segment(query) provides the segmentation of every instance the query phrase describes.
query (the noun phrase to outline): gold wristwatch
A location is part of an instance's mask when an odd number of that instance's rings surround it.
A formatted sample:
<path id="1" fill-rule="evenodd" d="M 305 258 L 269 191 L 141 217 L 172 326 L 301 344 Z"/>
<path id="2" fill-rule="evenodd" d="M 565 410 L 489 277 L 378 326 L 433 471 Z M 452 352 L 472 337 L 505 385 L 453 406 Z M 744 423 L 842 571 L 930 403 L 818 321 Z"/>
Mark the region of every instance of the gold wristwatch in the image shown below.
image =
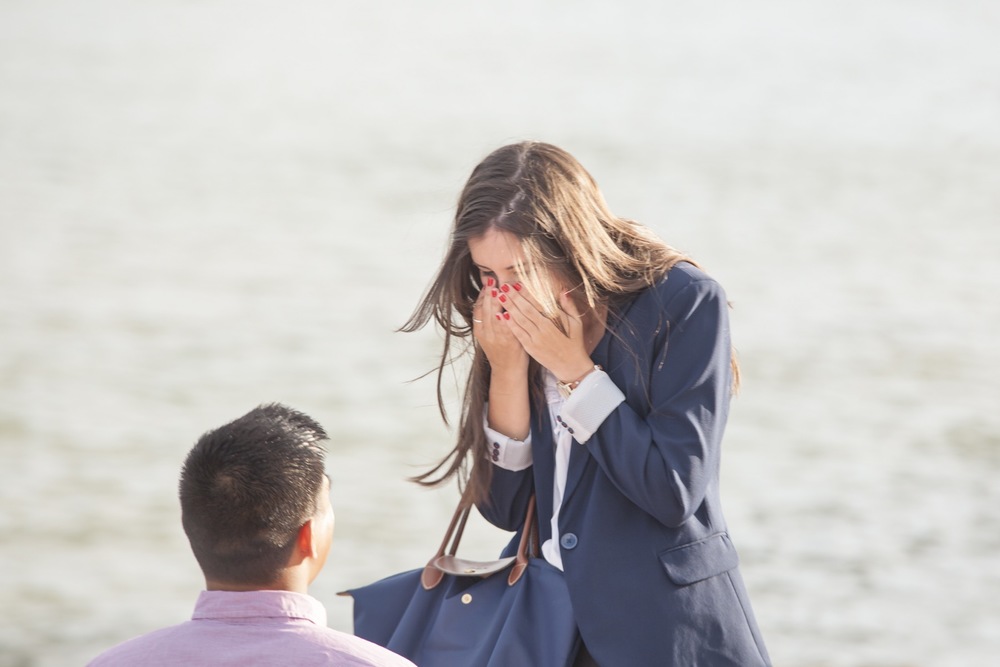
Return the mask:
<path id="1" fill-rule="evenodd" d="M 600 365 L 595 365 L 592 369 L 588 370 L 584 375 L 574 381 L 568 382 L 557 381 L 557 385 L 560 395 L 564 398 L 568 398 L 571 394 L 590 373 L 596 370 L 603 370 Z"/>

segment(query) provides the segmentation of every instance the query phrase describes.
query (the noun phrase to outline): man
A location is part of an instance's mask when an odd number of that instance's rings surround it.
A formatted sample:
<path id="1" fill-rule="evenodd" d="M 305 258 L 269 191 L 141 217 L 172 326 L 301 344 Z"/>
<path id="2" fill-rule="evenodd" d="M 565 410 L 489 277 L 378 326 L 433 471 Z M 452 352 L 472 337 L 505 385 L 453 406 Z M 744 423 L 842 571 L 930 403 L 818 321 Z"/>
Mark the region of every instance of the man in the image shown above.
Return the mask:
<path id="1" fill-rule="evenodd" d="M 202 436 L 189 453 L 182 470 L 179 489 L 183 526 L 206 581 L 206 590 L 201 593 L 190 621 L 135 638 L 106 651 L 89 664 L 94 667 L 141 665 L 145 667 L 187 665 L 315 665 L 413 667 L 411 662 L 373 643 L 326 627 L 326 608 L 306 591 L 325 563 L 332 540 L 334 518 L 324 466 L 326 432 L 309 416 L 279 404 L 262 405 L 244 416 Z"/>

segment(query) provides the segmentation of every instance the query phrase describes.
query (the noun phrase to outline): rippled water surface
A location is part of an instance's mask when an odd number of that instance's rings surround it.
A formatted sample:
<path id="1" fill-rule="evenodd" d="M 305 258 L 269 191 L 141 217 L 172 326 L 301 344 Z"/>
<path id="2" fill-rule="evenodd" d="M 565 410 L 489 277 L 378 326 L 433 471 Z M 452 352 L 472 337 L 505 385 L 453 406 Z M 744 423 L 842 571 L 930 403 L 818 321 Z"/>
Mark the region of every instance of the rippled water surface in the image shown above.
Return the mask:
<path id="1" fill-rule="evenodd" d="M 180 527 L 175 492 L 180 461 L 198 435 L 265 401 L 282 400 L 316 416 L 333 435 L 329 465 L 338 524 L 331 561 L 312 591 L 328 605 L 331 626 L 350 631 L 350 602 L 335 592 L 422 563 L 434 550 L 456 496 L 451 487 L 425 492 L 404 480 L 451 446 L 435 407 L 433 380 L 409 381 L 434 366 L 439 343 L 434 333 L 397 334 L 440 259 L 453 202 L 469 169 L 490 150 L 513 139 L 542 138 L 567 147 L 592 170 L 616 213 L 641 220 L 700 260 L 727 287 L 745 380 L 725 439 L 724 500 L 756 611 L 776 664 L 792 667 L 916 667 L 985 665 L 1000 653 L 1000 384 L 999 308 L 1000 194 L 1000 6 L 984 0 L 711 3 L 515 1 L 485 7 L 465 2 L 382 3 L 9 0 L 0 4 L 0 628 L 0 666 L 78 665 L 112 643 L 185 618 L 202 583 Z M 468 539 L 469 556 L 491 557 L 507 537 L 480 525 Z"/>

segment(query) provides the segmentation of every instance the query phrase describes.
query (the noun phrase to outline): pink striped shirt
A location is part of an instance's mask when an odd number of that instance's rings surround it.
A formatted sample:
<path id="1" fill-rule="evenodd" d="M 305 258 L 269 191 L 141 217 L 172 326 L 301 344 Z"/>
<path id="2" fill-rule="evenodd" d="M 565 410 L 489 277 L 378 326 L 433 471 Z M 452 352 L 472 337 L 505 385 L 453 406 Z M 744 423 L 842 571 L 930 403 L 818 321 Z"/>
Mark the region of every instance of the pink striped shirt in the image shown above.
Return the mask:
<path id="1" fill-rule="evenodd" d="M 327 627 L 327 615 L 322 603 L 308 595 L 286 591 L 267 590 L 247 592 L 203 591 L 199 597 L 191 620 L 129 640 L 103 653 L 88 664 L 92 667 L 114 667 L 125 666 L 166 667 L 198 665 L 225 666 L 307 666 L 334 665 L 348 667 L 414 667 L 410 661 L 368 641 Z"/>

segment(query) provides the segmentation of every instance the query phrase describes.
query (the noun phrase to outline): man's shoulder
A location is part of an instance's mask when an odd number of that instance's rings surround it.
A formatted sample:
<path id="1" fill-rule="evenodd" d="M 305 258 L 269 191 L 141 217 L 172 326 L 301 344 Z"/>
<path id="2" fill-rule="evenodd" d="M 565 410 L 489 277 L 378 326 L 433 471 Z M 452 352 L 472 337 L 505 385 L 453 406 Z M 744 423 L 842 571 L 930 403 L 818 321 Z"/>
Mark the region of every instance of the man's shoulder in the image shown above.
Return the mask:
<path id="1" fill-rule="evenodd" d="M 178 625 L 162 628 L 124 641 L 106 650 L 87 663 L 87 667 L 116 667 L 120 666 L 142 664 L 141 658 L 157 651 L 176 642 L 176 636 L 178 632 L 186 623 Z"/>
<path id="2" fill-rule="evenodd" d="M 265 659 L 267 651 L 281 651 L 275 659 L 297 665 L 336 665 L 346 667 L 414 667 L 410 661 L 382 647 L 359 637 L 321 625 L 303 621 L 274 626 L 246 623 L 193 622 L 189 621 L 130 639 L 104 652 L 88 663 L 88 667 L 119 667 L 139 665 L 164 666 L 197 664 L 214 665 L 244 665 Z M 277 640 L 268 630 L 279 629 L 281 639 Z"/>
<path id="3" fill-rule="evenodd" d="M 385 648 L 360 637 L 326 627 L 314 627 L 310 635 L 310 640 L 320 651 L 330 651 L 336 659 L 335 664 L 347 667 L 414 667 L 412 662 Z"/>

